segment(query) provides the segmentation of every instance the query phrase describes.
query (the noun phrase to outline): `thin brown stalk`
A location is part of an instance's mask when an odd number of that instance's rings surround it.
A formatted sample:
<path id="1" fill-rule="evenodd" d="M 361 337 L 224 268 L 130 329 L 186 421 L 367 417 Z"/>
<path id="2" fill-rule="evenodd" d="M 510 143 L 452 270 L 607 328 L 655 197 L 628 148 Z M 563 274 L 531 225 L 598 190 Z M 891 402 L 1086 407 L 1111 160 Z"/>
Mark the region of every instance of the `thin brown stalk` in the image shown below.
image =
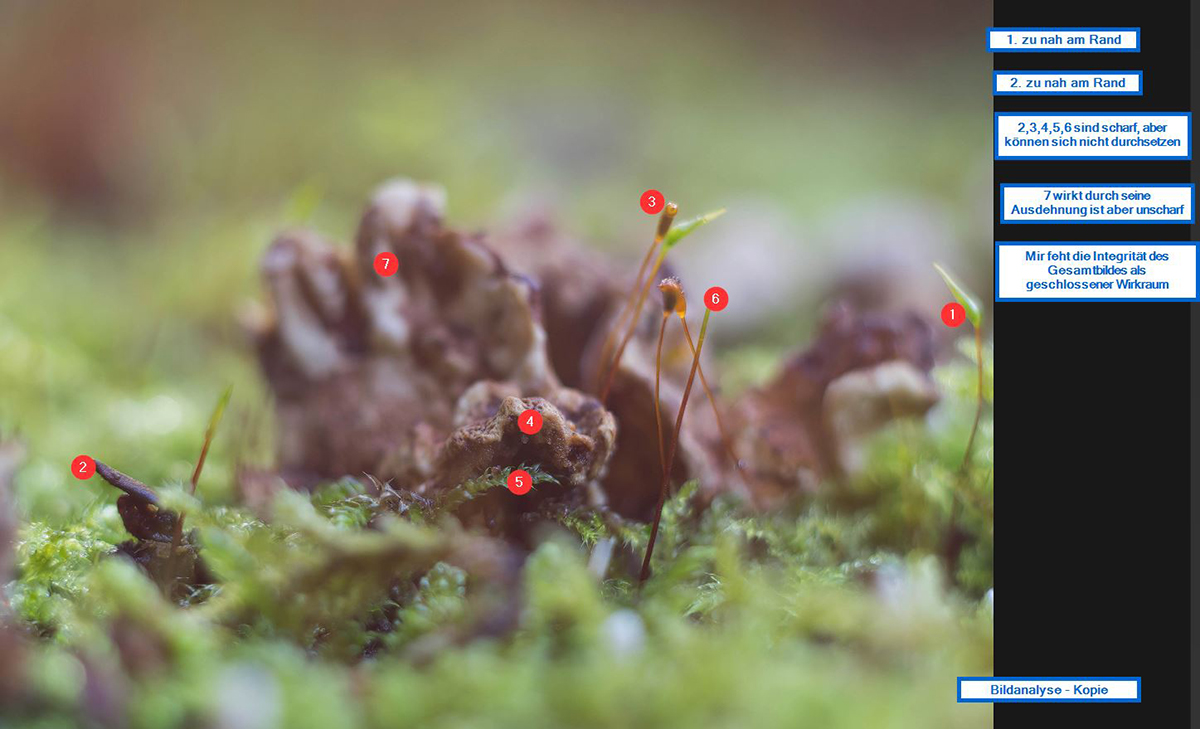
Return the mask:
<path id="1" fill-rule="evenodd" d="M 663 312 L 657 347 L 655 367 L 654 406 L 660 464 L 663 473 L 666 474 L 666 460 L 665 456 L 660 409 L 660 378 L 662 349 L 666 326 L 670 316 L 670 312 Z"/>
<path id="2" fill-rule="evenodd" d="M 662 260 L 661 255 L 656 261 L 654 266 L 639 295 L 633 316 L 611 362 L 605 382 L 599 398 L 602 405 L 605 404 L 621 360 L 623 353 L 636 330 L 637 323 L 652 282 L 660 267 Z"/>
<path id="3" fill-rule="evenodd" d="M 655 517 L 640 574 L 638 583 L 644 583 L 649 575 L 650 563 L 660 525 L 662 513 L 669 485 L 669 477 L 679 441 L 683 418 L 698 368 L 700 356 L 705 339 L 711 310 L 706 308 L 698 338 L 692 365 L 676 419 L 674 434 L 664 470 L 662 476 L 659 497 L 657 503 Z"/>
<path id="4" fill-rule="evenodd" d="M 665 336 L 665 329 L 672 313 L 676 313 L 682 318 L 686 318 L 686 298 L 678 277 L 669 277 L 662 280 L 658 287 L 662 295 L 662 319 L 656 353 L 655 370 L 654 406 L 660 462 L 660 468 L 665 473 L 667 468 L 664 450 L 660 409 L 661 405 L 660 387 L 662 350 Z"/>
<path id="5" fill-rule="evenodd" d="M 977 361 L 977 403 L 973 424 L 966 447 L 960 470 L 965 473 L 968 467 L 973 445 L 979 425 L 984 404 L 983 388 L 984 382 L 982 341 L 982 333 L 979 327 L 974 328 L 975 349 Z"/>
<path id="6" fill-rule="evenodd" d="M 216 429 L 222 417 L 225 408 L 232 394 L 232 385 L 223 394 L 213 412 L 206 430 L 201 452 L 193 472 L 190 483 L 191 493 L 195 494 L 199 478 L 206 460 L 207 455 L 215 434 Z"/>
<path id="7" fill-rule="evenodd" d="M 962 546 L 960 541 L 962 537 L 958 524 L 961 507 L 962 493 L 965 489 L 973 446 L 981 418 L 984 402 L 983 390 L 984 380 L 982 341 L 982 330 L 977 325 L 974 329 L 975 348 L 977 363 L 977 399 L 974 419 L 957 477 L 960 486 L 953 492 L 944 549 L 948 577 L 953 580 Z M 989 468 L 989 479 L 991 473 Z"/>
<path id="8" fill-rule="evenodd" d="M 673 202 L 665 208 L 659 223 L 659 227 L 641 263 L 636 277 L 624 302 L 619 316 L 615 324 L 609 331 L 604 341 L 599 361 L 601 365 L 596 374 L 596 383 L 597 387 L 606 375 L 606 364 L 614 346 L 616 333 L 623 330 L 628 314 L 638 292 L 642 286 L 643 277 L 653 257 L 665 234 L 660 232 L 663 228 L 663 221 L 670 212 L 672 218 L 677 210 L 677 206 L 672 210 Z"/>
<path id="9" fill-rule="evenodd" d="M 727 434 L 713 392 L 708 383 L 701 364 L 698 369 L 702 385 L 713 411 L 720 437 L 728 455 L 738 470 L 742 470 L 742 465 L 733 448 L 732 443 Z M 696 356 L 696 347 L 694 343 L 685 316 L 680 316 L 686 338 L 694 357 Z"/>
<path id="10" fill-rule="evenodd" d="M 174 587 L 177 579 L 177 556 L 182 544 L 183 530 L 183 524 L 186 516 L 185 512 L 180 512 L 175 522 L 171 545 L 166 567 L 167 583 L 163 587 L 167 600 L 173 600 Z"/>
<path id="11" fill-rule="evenodd" d="M 599 397 L 601 404 L 605 404 L 623 353 L 636 328 L 646 297 L 664 258 L 660 251 L 648 276 L 643 280 L 641 270 L 626 302 L 626 310 L 635 293 L 640 289 L 632 315 L 631 320 L 626 323 L 624 309 L 616 325 L 609 333 L 599 361 L 602 373 L 607 366 L 607 375 L 603 378 L 604 384 Z M 678 205 L 668 202 L 665 207 L 657 228 L 655 238 L 642 265 L 647 263 L 653 253 L 665 238 L 678 210 Z M 615 335 L 622 329 L 627 330 L 610 364 L 607 354 L 611 349 L 610 343 Z"/>

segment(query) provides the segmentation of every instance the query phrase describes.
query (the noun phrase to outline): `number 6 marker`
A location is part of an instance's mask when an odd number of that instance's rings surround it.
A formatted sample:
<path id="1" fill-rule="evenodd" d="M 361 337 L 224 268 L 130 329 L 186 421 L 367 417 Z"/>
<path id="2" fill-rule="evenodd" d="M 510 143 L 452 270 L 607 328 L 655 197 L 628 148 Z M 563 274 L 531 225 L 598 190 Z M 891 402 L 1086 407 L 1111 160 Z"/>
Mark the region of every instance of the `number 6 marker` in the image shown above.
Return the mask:
<path id="1" fill-rule="evenodd" d="M 710 288 L 705 292 L 704 301 L 707 308 L 712 311 L 718 312 L 726 308 L 729 302 L 729 296 L 725 289 L 719 286 L 715 286 Z"/>

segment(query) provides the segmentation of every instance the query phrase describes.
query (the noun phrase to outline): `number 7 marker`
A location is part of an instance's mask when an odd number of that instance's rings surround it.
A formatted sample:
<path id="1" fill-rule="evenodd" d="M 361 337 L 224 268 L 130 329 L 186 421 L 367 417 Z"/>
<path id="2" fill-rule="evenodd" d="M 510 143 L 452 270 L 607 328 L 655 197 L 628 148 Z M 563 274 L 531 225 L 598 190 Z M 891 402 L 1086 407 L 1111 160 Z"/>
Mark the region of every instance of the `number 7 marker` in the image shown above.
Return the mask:
<path id="1" fill-rule="evenodd" d="M 393 253 L 384 251 L 378 254 L 374 260 L 374 269 L 379 276 L 388 277 L 396 273 L 398 269 L 398 257 Z"/>

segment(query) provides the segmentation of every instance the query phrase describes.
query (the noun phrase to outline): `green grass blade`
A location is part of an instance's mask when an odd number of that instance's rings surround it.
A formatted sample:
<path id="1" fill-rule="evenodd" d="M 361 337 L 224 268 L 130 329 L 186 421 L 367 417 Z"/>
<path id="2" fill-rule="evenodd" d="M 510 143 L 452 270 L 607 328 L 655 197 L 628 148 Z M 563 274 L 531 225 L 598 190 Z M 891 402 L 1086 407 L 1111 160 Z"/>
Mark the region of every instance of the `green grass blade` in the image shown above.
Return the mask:
<path id="1" fill-rule="evenodd" d="M 663 248 L 664 252 L 672 247 L 680 240 L 698 228 L 709 223 L 723 215 L 726 211 L 725 207 L 720 209 L 710 212 L 696 218 L 676 224 L 668 231 L 663 243 Z"/>
<path id="2" fill-rule="evenodd" d="M 975 328 L 980 328 L 982 321 L 982 308 L 978 299 L 973 296 L 965 289 L 959 285 L 941 265 L 934 263 L 933 265 L 944 281 L 957 301 L 964 307 L 967 317 Z"/>
<path id="3" fill-rule="evenodd" d="M 233 388 L 231 384 L 224 392 L 213 411 L 205 435 L 201 452 L 196 464 L 190 483 L 192 493 L 195 493 L 196 486 L 218 425 L 226 407 L 231 398 Z"/>

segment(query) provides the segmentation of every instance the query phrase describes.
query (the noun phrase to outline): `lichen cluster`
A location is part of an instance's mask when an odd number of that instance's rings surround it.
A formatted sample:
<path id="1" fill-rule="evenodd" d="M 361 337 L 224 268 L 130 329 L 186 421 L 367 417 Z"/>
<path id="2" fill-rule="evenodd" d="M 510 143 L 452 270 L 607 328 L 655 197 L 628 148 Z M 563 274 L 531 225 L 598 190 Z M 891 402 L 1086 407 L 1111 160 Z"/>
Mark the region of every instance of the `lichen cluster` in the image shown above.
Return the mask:
<path id="1" fill-rule="evenodd" d="M 253 405 L 230 415 L 232 434 L 203 443 L 212 460 L 198 489 L 193 437 L 157 435 L 145 423 L 166 423 L 173 397 L 121 401 L 116 380 L 72 394 L 78 425 L 33 423 L 30 455 L 23 461 L 18 439 L 0 436 L 0 725 L 117 727 L 694 726 L 962 727 L 990 725 L 990 708 L 953 703 L 954 676 L 991 672 L 993 559 L 991 353 L 979 337 L 935 369 L 935 336 L 920 317 L 829 308 L 810 347 L 785 359 L 772 377 L 728 400 L 702 383 L 711 405 L 682 410 L 699 364 L 704 328 L 663 345 L 662 313 L 650 311 L 647 328 L 634 307 L 607 363 L 600 354 L 621 308 L 622 280 L 549 233 L 492 241 L 442 225 L 440 197 L 429 189 L 406 183 L 385 187 L 363 216 L 354 255 L 296 231 L 276 238 L 263 260 L 269 305 L 246 315 L 276 414 L 275 447 L 263 447 Z M 103 347 L 72 359 L 81 331 L 37 339 L 0 316 L 0 370 L 22 378 L 22 413 L 36 397 L 32 359 L 77 375 L 85 361 L 124 361 Z M 143 455 L 118 464 L 143 484 L 97 460 L 98 478 L 82 483 L 62 473 L 48 455 L 87 438 L 106 459 L 106 423 L 139 424 Z M 370 257 L 380 250 L 402 253 L 395 278 L 371 278 Z M 679 460 L 664 459 L 655 415 L 672 419 Z M 515 418 L 528 408 L 543 415 L 542 431 L 526 435 Z M 506 487 L 516 468 L 530 474 L 533 490 L 518 497 Z M 588 388 L 593 379 L 612 384 L 607 399 Z"/>
<path id="2" fill-rule="evenodd" d="M 753 514 L 723 497 L 697 510 L 691 485 L 667 501 L 653 576 L 640 594 L 636 589 L 636 558 L 646 538 L 646 525 L 607 520 L 585 509 L 546 515 L 547 528 L 515 574 L 504 542 L 463 531 L 448 513 L 454 506 L 504 487 L 504 472 L 492 471 L 459 485 L 439 503 L 407 503 L 349 477 L 305 494 L 280 490 L 266 515 L 190 496 L 182 485 L 161 488 L 164 503 L 186 511 L 219 584 L 172 605 L 131 562 L 109 555 L 127 536 L 112 503 L 96 503 L 62 526 L 35 519 L 20 525 L 16 579 L 4 588 L 15 617 L 4 630 L 20 644 L 0 687 L 7 726 L 311 726 L 608 725 L 787 726 L 814 720 L 825 726 L 984 726 L 991 712 L 948 702 L 954 676 L 989 671 L 991 663 L 991 420 L 984 417 L 968 478 L 958 477 L 958 463 L 972 414 L 973 366 L 962 361 L 935 371 L 948 399 L 930 429 L 899 423 L 873 442 L 864 474 L 849 485 L 769 514 Z M 946 574 L 944 531 L 954 490 L 963 494 L 965 543 L 953 574 Z M 607 579 L 596 577 L 599 551 L 608 550 Z"/>

